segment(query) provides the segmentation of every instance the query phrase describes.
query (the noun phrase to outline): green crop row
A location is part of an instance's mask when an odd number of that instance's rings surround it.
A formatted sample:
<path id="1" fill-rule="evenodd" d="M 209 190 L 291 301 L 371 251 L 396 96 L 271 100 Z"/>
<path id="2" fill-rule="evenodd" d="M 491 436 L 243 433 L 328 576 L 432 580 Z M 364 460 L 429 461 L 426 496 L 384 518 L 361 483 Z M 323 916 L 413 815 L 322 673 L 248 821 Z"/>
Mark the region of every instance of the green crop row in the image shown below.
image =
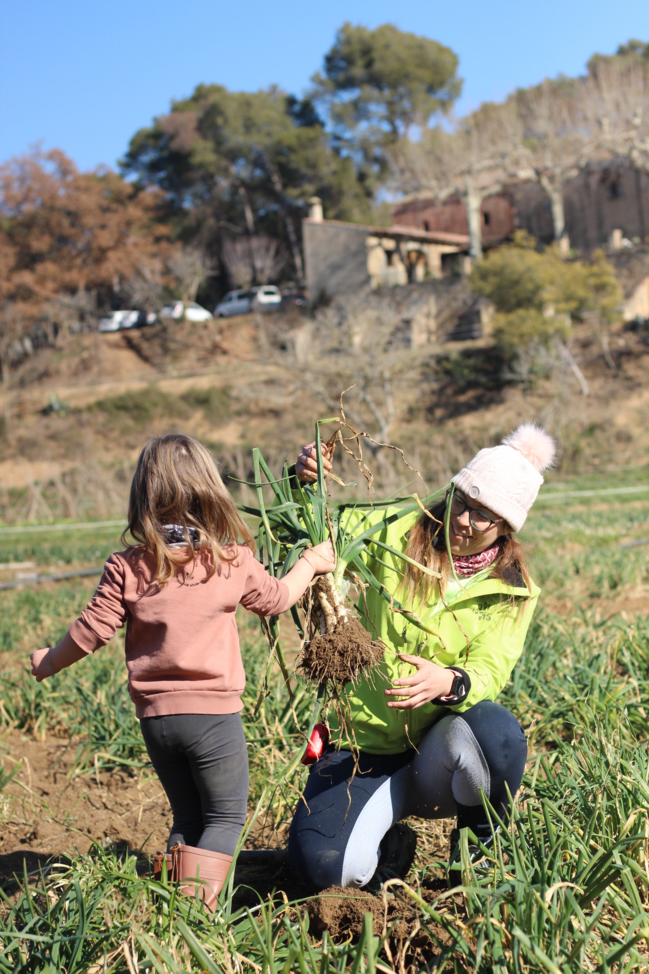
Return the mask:
<path id="1" fill-rule="evenodd" d="M 5 894 L 0 909 L 0 972 L 200 972 L 283 974 L 450 971 L 462 974 L 637 972 L 649 971 L 649 756 L 646 745 L 649 710 L 649 620 L 609 614 L 608 607 L 620 593 L 641 594 L 647 581 L 649 546 L 622 550 L 619 543 L 649 535 L 647 500 L 618 501 L 536 511 L 525 532 L 534 545 L 533 570 L 550 597 L 531 626 L 525 652 L 500 700 L 514 711 L 528 734 L 531 756 L 512 822 L 502 822 L 486 873 L 465 865 L 463 891 L 445 892 L 430 882 L 441 877 L 443 863 L 419 856 L 406 884 L 395 883 L 388 894 L 419 923 L 407 943 L 368 914 L 354 937 L 333 938 L 310 930 L 306 901 L 288 903 L 280 893 L 243 908 L 232 876 L 215 917 L 139 870 L 133 855 L 101 847 L 37 877 L 24 875 L 20 890 Z M 90 581 L 4 593 L 0 632 L 5 674 L 0 689 L 0 723 L 37 733 L 47 730 L 69 739 L 76 774 L 116 768 L 136 776 L 147 760 L 127 690 L 121 640 L 46 683 L 36 685 L 23 669 L 28 650 L 58 639 L 93 590 Z M 269 653 L 254 623 L 240 619 L 247 680 L 244 719 L 251 761 L 252 801 L 276 824 L 288 821 L 302 779 L 284 780 L 313 705 L 313 691 L 292 679 L 295 696 L 290 702 L 280 672 L 270 667 L 263 702 L 255 716 Z M 557 597 L 573 605 L 564 617 L 548 610 Z"/>
<path id="2" fill-rule="evenodd" d="M 441 863 L 423 862 L 394 892 L 406 908 L 415 909 L 429 943 L 429 970 L 521 972 L 638 971 L 647 968 L 649 928 L 649 875 L 648 871 L 649 757 L 644 741 L 649 692 L 648 623 L 599 625 L 545 618 L 534 624 L 523 661 L 503 698 L 531 731 L 533 756 L 518 801 L 514 823 L 503 823 L 492 854 L 494 869 L 485 875 L 466 866 L 464 896 L 440 893 L 434 901 L 422 897 L 422 882 L 440 873 Z M 37 881 L 25 878 L 22 893 L 6 902 L 1 929 L 0 971 L 100 970 L 235 971 L 240 957 L 264 971 L 385 971 L 391 929 L 381 938 L 372 934 L 368 919 L 360 942 L 341 944 L 309 935 L 305 909 L 276 898 L 251 909 L 236 909 L 228 893 L 215 920 L 165 886 L 137 873 L 135 859 L 100 848 Z M 135 771 L 146 759 L 126 688 L 121 650 L 104 650 L 48 683 L 34 684 L 26 676 L 7 681 L 0 692 L 4 720 L 28 730 L 51 729 L 69 735 L 76 749 L 76 772 L 92 771 L 97 753 L 100 768 L 128 767 Z M 246 696 L 245 725 L 250 746 L 253 794 L 276 821 L 287 818 L 297 793 L 281 778 L 300 741 L 295 719 L 304 727 L 313 700 L 309 692 L 299 688 L 291 709 L 281 675 L 270 675 L 263 707 L 255 718 L 252 714 L 267 652 L 259 641 L 247 638 L 243 645 L 251 686 Z"/>

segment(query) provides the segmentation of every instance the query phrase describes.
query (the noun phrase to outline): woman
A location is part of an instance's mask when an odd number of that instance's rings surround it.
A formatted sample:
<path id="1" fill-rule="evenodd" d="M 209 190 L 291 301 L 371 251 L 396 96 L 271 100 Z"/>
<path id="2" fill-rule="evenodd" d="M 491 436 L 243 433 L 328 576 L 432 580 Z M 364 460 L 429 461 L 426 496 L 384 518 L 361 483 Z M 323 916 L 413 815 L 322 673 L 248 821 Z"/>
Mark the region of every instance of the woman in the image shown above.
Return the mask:
<path id="1" fill-rule="evenodd" d="M 520 655 L 540 590 L 528 576 L 523 547 L 514 534 L 520 531 L 555 455 L 554 441 L 542 428 L 524 423 L 498 446 L 481 450 L 453 479 L 450 519 L 451 566 L 440 526 L 450 495 L 427 512 L 393 522 L 378 538 L 442 574 L 439 582 L 426 574 L 381 551 L 381 561 L 368 556 L 368 565 L 386 588 L 438 635 L 430 636 L 395 613 L 373 590 L 367 591 L 361 619 L 368 630 L 382 639 L 386 648 L 379 675 L 346 688 L 353 736 L 360 753 L 328 746 L 312 769 L 290 830 L 289 853 L 293 870 L 310 889 L 320 890 L 333 885 L 378 889 L 385 877 L 406 875 L 415 854 L 416 835 L 399 821 L 411 815 L 434 819 L 457 816 L 457 828 L 452 831 L 448 883 L 460 882 L 459 830 L 468 828 L 469 855 L 475 863 L 481 856 L 479 843 L 489 846 L 493 834 L 482 799 L 483 793 L 500 817 L 504 816 L 522 778 L 527 752 L 525 736 L 513 714 L 495 702 Z M 316 480 L 315 450 L 313 444 L 303 448 L 296 465 L 296 475 L 305 482 Z"/>

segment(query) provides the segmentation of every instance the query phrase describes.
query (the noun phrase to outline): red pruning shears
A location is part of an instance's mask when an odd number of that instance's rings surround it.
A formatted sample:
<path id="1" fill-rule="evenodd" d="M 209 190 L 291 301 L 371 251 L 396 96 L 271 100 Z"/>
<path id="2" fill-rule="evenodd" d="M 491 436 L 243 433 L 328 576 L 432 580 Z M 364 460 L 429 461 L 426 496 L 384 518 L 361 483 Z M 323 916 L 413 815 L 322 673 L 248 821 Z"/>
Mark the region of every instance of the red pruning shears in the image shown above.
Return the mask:
<path id="1" fill-rule="evenodd" d="M 329 732 L 327 726 L 320 722 L 315 724 L 310 738 L 308 742 L 304 753 L 301 759 L 301 763 L 307 767 L 316 763 L 322 755 L 324 748 L 329 743 Z"/>

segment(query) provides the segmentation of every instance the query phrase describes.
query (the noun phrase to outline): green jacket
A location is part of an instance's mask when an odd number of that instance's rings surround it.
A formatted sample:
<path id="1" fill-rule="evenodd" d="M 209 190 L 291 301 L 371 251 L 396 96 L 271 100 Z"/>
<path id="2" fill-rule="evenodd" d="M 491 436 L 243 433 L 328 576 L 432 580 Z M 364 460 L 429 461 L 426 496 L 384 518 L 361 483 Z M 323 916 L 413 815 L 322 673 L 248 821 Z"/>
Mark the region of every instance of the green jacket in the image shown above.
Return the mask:
<path id="1" fill-rule="evenodd" d="M 345 692 L 356 745 L 363 751 L 380 754 L 400 753 L 419 743 L 425 731 L 447 712 L 448 708 L 430 703 L 408 712 L 388 708 L 385 690 L 397 677 L 411 675 L 415 668 L 397 659 L 396 652 L 423 656 L 445 667 L 457 665 L 470 674 L 471 688 L 466 700 L 450 709 L 461 713 L 482 700 L 495 700 L 505 685 L 522 651 L 526 635 L 540 591 L 534 583 L 528 591 L 520 574 L 512 570 L 511 584 L 482 574 L 475 579 L 461 580 L 463 587 L 446 597 L 447 609 L 438 597 L 431 603 L 407 605 L 402 591 L 397 592 L 405 564 L 394 555 L 370 544 L 364 556 L 368 566 L 387 590 L 438 635 L 432 637 L 393 611 L 377 592 L 369 588 L 357 607 L 365 628 L 383 641 L 387 648 L 379 671 L 355 686 L 348 684 Z M 389 525 L 375 537 L 398 550 L 405 551 L 408 532 L 418 520 L 418 511 Z M 370 513 L 363 527 L 368 527 L 382 518 L 386 509 Z M 353 516 L 357 521 L 363 514 L 355 511 Z"/>

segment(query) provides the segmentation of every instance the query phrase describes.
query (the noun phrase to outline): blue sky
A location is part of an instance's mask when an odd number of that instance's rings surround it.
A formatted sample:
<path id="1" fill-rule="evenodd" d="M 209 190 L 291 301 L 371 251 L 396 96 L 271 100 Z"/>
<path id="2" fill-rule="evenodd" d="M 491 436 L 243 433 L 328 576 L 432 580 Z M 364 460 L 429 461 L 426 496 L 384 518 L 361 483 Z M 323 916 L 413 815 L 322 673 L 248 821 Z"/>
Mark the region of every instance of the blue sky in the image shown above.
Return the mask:
<path id="1" fill-rule="evenodd" d="M 0 162 L 41 140 L 45 148 L 60 147 L 84 169 L 103 163 L 114 166 L 134 132 L 168 109 L 171 99 L 189 95 L 197 83 L 221 83 L 234 90 L 254 90 L 275 83 L 296 94 L 302 93 L 332 42 L 337 28 L 346 20 L 374 27 L 386 22 L 447 44 L 460 56 L 460 75 L 466 80 L 458 112 L 470 110 L 484 100 L 500 100 L 515 87 L 537 82 L 546 76 L 581 73 L 592 52 L 611 53 L 631 36 L 649 40 L 649 3 L 645 0 L 625 0 L 612 6 L 604 0 L 517 0 L 462 0 L 413 0 L 400 4 L 383 0 L 335 0 L 316 4 L 303 0 L 182 0 L 112 0 L 102 3 L 77 0 L 3 0 L 0 27 Z"/>

